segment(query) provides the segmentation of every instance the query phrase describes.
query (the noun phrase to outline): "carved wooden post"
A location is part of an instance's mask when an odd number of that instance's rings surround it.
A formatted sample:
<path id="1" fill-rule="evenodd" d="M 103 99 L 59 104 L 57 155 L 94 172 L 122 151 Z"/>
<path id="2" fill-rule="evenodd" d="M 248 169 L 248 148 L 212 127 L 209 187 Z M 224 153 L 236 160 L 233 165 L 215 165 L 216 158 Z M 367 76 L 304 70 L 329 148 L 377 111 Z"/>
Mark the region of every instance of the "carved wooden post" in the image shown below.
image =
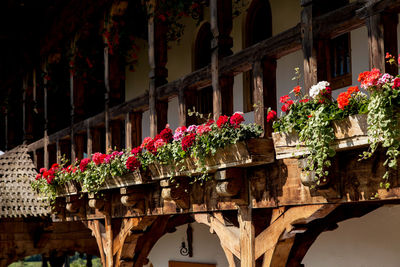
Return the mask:
<path id="1" fill-rule="evenodd" d="M 378 68 L 383 72 L 387 72 L 393 75 L 397 75 L 398 71 L 396 66 L 385 64 L 385 57 L 386 51 L 393 55 L 397 57 L 397 30 L 398 18 L 397 14 L 393 13 L 380 13 L 371 16 L 367 18 L 368 37 L 369 55 L 369 60 L 370 68 Z"/>
<path id="2" fill-rule="evenodd" d="M 240 251 L 241 267 L 255 267 L 255 234 L 254 225 L 252 221 L 252 208 L 247 206 L 239 206 L 238 217 L 240 229 Z"/>
<path id="3" fill-rule="evenodd" d="M 233 111 L 233 76 L 221 76 L 219 73 L 219 59 L 231 54 L 232 54 L 231 48 L 233 43 L 232 39 L 230 35 L 232 28 L 232 0 L 210 0 L 210 8 L 211 16 L 210 21 L 213 38 L 211 46 L 212 50 L 211 63 L 211 68 L 213 92 L 213 111 L 214 119 L 217 119 L 222 113 L 231 114 Z"/>
<path id="4" fill-rule="evenodd" d="M 166 38 L 167 26 L 157 19 L 155 15 L 158 0 L 152 0 L 149 4 L 149 9 L 148 11 L 150 15 L 148 22 L 148 32 L 149 54 L 149 62 L 151 70 L 149 76 L 150 80 L 149 89 L 149 99 L 150 121 L 150 134 L 152 138 L 163 128 L 167 122 L 167 114 L 168 102 L 159 100 L 156 92 L 156 88 L 166 83 L 167 83 L 168 70 L 166 69 L 167 57 L 167 40 Z"/>
<path id="5" fill-rule="evenodd" d="M 301 27 L 302 41 L 304 60 L 304 78 L 305 90 L 308 91 L 312 85 L 317 84 L 317 63 L 316 50 L 314 44 L 313 30 L 312 26 L 313 20 L 313 5 L 312 0 L 303 0 L 301 1 L 303 8 L 301 15 Z"/>

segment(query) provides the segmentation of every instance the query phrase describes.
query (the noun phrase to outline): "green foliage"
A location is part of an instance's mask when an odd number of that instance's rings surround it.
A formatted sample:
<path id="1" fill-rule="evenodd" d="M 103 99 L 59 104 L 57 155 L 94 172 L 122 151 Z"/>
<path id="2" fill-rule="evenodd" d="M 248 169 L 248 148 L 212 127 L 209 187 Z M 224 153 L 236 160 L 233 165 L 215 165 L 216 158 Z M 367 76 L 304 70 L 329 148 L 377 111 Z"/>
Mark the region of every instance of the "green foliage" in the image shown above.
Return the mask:
<path id="1" fill-rule="evenodd" d="M 397 159 L 400 153 L 399 151 L 400 145 L 400 133 L 398 119 L 399 121 L 400 99 L 400 90 L 391 88 L 389 84 L 384 84 L 380 90 L 371 90 L 370 102 L 368 106 L 369 111 L 367 120 L 368 124 L 368 133 L 370 146 L 368 151 L 363 152 L 362 159 L 370 158 L 379 146 L 380 143 L 384 149 L 386 147 L 386 154 L 387 158 L 384 163 L 388 168 L 383 177 L 384 181 L 381 183 L 381 187 L 390 188 L 389 177 L 389 169 L 397 169 Z"/>
<path id="2" fill-rule="evenodd" d="M 301 97 L 298 93 L 297 98 L 284 115 L 274 122 L 273 127 L 275 131 L 289 134 L 293 133 L 297 133 L 301 142 L 308 148 L 309 152 L 307 156 L 306 171 L 314 171 L 317 185 L 328 176 L 328 168 L 332 165 L 330 160 L 335 154 L 335 150 L 330 147 L 335 137 L 332 122 L 336 120 L 340 120 L 352 115 L 366 113 L 369 101 L 365 94 L 359 92 L 351 97 L 348 104 L 344 109 L 340 109 L 337 102 L 330 97 L 326 97 L 325 101 L 320 101 L 316 99 L 309 99 L 307 94 Z"/>

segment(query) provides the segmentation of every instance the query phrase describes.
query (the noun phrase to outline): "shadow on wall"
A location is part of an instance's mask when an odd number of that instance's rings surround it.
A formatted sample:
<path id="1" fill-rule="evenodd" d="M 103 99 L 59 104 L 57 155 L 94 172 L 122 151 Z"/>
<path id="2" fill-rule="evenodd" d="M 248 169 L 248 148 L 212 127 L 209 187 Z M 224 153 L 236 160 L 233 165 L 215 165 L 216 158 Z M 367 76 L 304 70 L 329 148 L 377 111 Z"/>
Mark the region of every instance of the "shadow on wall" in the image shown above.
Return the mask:
<path id="1" fill-rule="evenodd" d="M 391 206 L 384 206 L 360 218 L 355 218 L 339 223 L 339 227 L 334 231 L 322 233 L 312 245 L 303 260 L 303 264 L 308 267 L 320 266 L 329 267 L 339 266 L 346 267 L 374 267 L 378 266 L 383 267 L 395 267 L 399 266 L 400 256 L 398 252 L 400 249 L 400 245 L 398 241 L 400 238 L 400 231 L 396 230 L 400 224 L 400 205 L 393 205 Z"/>

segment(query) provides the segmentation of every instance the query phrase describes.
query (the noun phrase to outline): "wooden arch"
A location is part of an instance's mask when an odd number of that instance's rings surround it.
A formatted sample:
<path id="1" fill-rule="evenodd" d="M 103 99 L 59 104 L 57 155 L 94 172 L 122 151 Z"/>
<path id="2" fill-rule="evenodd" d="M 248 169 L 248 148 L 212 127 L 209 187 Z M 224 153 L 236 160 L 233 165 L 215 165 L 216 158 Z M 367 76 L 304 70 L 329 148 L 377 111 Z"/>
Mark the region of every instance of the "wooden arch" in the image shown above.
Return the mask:
<path id="1" fill-rule="evenodd" d="M 265 0 L 253 0 L 248 10 L 245 18 L 244 37 L 244 47 L 248 47 L 272 36 L 272 15 L 270 6 L 269 1 Z"/>

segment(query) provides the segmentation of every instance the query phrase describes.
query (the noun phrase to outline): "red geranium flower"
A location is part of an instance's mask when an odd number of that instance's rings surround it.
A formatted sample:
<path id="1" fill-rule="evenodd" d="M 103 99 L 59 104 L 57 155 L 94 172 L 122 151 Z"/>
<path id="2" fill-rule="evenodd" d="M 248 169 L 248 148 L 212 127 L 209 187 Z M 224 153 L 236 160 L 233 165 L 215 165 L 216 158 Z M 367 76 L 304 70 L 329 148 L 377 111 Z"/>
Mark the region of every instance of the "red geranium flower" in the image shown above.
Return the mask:
<path id="1" fill-rule="evenodd" d="M 142 148 L 139 146 L 135 148 L 134 147 L 131 151 L 131 154 L 135 155 L 142 152 Z"/>
<path id="2" fill-rule="evenodd" d="M 134 171 L 141 166 L 141 164 L 139 160 L 134 156 L 132 156 L 128 158 L 126 164 L 127 169 L 132 172 Z"/>
<path id="3" fill-rule="evenodd" d="M 37 180 L 41 178 L 42 177 L 41 174 L 37 174 L 35 180 Z"/>
<path id="4" fill-rule="evenodd" d="M 281 103 L 285 103 L 291 98 L 287 95 L 283 95 L 285 96 L 280 97 L 280 101 Z"/>
<path id="5" fill-rule="evenodd" d="M 275 112 L 277 111 L 271 110 L 270 110 L 267 115 L 267 122 L 269 122 L 275 118 L 276 118 L 277 113 Z"/>
<path id="6" fill-rule="evenodd" d="M 98 153 L 93 154 L 92 158 L 93 162 L 97 165 L 104 163 L 104 160 L 106 157 L 106 155 L 101 153 L 96 152 Z"/>
<path id="7" fill-rule="evenodd" d="M 299 95 L 301 91 L 301 87 L 299 85 L 293 88 L 293 93 L 294 91 L 295 95 Z"/>
<path id="8" fill-rule="evenodd" d="M 154 141 L 153 139 L 149 141 L 146 145 L 146 149 L 153 154 L 157 153 L 156 152 L 156 149 L 154 145 Z"/>
<path id="9" fill-rule="evenodd" d="M 218 118 L 217 123 L 218 128 L 221 128 L 228 122 L 229 118 L 229 117 L 225 115 L 222 115 Z"/>
<path id="10" fill-rule="evenodd" d="M 183 138 L 182 141 L 181 145 L 183 150 L 186 151 L 188 151 L 193 144 L 195 140 L 196 136 L 196 134 L 194 133 L 192 133 L 188 135 Z"/>
<path id="11" fill-rule="evenodd" d="M 230 119 L 230 124 L 236 128 L 240 127 L 240 124 L 245 120 L 242 115 L 243 114 L 241 114 L 237 112 L 235 113 L 234 113 Z"/>
<path id="12" fill-rule="evenodd" d="M 167 125 L 166 128 L 161 131 L 159 135 L 161 139 L 168 143 L 168 142 L 172 141 L 173 137 L 172 131 L 169 127 L 169 125 Z"/>
<path id="13" fill-rule="evenodd" d="M 307 99 L 302 99 L 298 102 L 302 103 L 306 103 L 309 102 L 309 99 L 305 98 Z"/>
<path id="14" fill-rule="evenodd" d="M 79 167 L 81 171 L 82 172 L 83 172 L 87 169 L 87 165 L 91 162 L 91 159 L 87 158 L 83 159 L 82 159 L 80 163 Z"/>
<path id="15" fill-rule="evenodd" d="M 400 78 L 397 77 L 393 79 L 393 84 L 392 88 L 399 88 L 400 86 Z"/>

